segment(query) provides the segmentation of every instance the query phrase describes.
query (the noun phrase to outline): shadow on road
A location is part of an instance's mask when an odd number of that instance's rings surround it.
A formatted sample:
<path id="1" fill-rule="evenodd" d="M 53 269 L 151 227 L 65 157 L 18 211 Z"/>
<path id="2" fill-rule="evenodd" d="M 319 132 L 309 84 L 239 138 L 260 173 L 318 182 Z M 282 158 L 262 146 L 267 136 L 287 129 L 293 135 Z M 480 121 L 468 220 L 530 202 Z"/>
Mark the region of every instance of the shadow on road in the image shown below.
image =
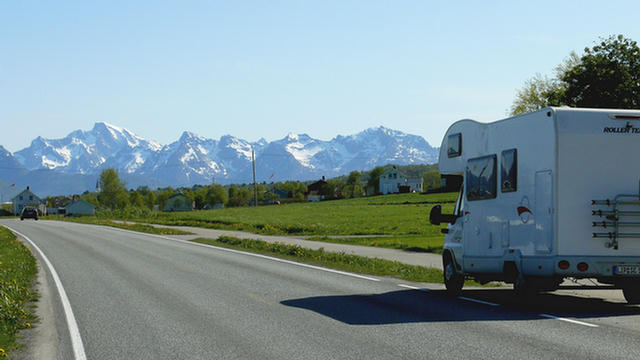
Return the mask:
<path id="1" fill-rule="evenodd" d="M 548 313 L 558 316 L 578 318 L 589 318 L 640 315 L 640 307 L 606 301 L 602 299 L 586 298 L 554 294 L 544 294 L 523 299 L 515 297 L 511 290 L 465 290 L 461 296 L 501 304 L 500 308 L 449 297 L 443 290 L 425 292 L 417 290 L 401 290 L 379 294 L 332 296 L 321 296 L 281 301 L 283 305 L 309 310 L 351 325 L 374 325 L 404 323 L 433 322 L 528 320 L 542 319 L 539 313 Z"/>

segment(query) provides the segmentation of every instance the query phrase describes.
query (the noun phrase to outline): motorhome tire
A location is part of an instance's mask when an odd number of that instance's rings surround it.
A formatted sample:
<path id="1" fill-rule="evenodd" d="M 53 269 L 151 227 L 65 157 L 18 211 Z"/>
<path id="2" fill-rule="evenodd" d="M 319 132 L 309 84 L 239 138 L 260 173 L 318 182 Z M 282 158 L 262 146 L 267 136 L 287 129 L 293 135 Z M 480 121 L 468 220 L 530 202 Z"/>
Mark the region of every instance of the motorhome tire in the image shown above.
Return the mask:
<path id="1" fill-rule="evenodd" d="M 514 283 L 514 293 L 518 296 L 523 296 L 521 297 L 533 295 L 537 293 L 537 289 L 534 284 L 534 283 L 531 279 L 520 274 L 518 274 Z"/>
<path id="2" fill-rule="evenodd" d="M 635 284 L 635 286 L 627 286 L 623 288 L 623 294 L 625 298 L 629 304 L 640 304 L 640 284 Z"/>
<path id="3" fill-rule="evenodd" d="M 453 296 L 456 296 L 460 294 L 464 284 L 464 276 L 457 272 L 451 255 L 447 254 L 443 257 L 444 281 L 447 293 Z"/>

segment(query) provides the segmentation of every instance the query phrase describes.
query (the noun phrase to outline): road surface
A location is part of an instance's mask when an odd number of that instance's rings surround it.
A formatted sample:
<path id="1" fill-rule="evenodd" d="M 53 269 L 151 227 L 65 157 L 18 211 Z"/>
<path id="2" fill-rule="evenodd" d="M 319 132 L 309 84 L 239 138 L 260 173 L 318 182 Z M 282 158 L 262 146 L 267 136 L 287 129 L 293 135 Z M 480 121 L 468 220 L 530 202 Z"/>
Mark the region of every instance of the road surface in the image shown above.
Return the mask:
<path id="1" fill-rule="evenodd" d="M 0 224 L 7 226 L 32 240 L 51 263 L 66 293 L 81 340 L 82 352 L 89 359 L 455 359 L 463 358 L 494 359 L 573 359 L 640 358 L 640 307 L 626 305 L 622 299 L 585 298 L 554 293 L 523 301 L 513 297 L 509 289 L 474 289 L 464 291 L 461 298 L 449 299 L 439 285 L 410 283 L 390 278 L 379 278 L 328 271 L 289 262 L 185 242 L 164 237 L 90 225 L 50 221 L 0 220 Z M 52 358 L 72 359 L 75 350 L 67 315 L 50 270 L 42 265 L 50 288 L 57 343 Z"/>

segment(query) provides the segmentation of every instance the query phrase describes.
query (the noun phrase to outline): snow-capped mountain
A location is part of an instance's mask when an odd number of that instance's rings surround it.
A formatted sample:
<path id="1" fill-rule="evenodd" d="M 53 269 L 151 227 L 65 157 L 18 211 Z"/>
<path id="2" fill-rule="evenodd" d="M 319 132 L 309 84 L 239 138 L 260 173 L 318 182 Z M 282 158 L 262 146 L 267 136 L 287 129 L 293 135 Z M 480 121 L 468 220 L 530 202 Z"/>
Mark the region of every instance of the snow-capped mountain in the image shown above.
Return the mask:
<path id="1" fill-rule="evenodd" d="M 125 129 L 102 122 L 95 124 L 92 130 L 88 131 L 77 130 L 62 139 L 46 139 L 40 136 L 33 140 L 30 146 L 15 153 L 15 158 L 29 170 L 43 169 L 44 168 L 69 173 L 91 174 L 105 167 L 113 167 L 128 173 L 134 172 L 143 164 L 147 157 L 161 149 L 160 145 L 152 141 L 148 141 Z"/>
<path id="2" fill-rule="evenodd" d="M 290 134 L 279 140 L 268 142 L 263 139 L 253 143 L 228 135 L 223 136 L 218 140 L 210 139 L 185 131 L 177 141 L 163 146 L 155 142 L 146 140 L 126 129 L 105 123 L 96 123 L 91 131 L 78 130 L 61 139 L 35 138 L 30 146 L 13 154 L 15 163 L 29 170 L 46 169 L 68 174 L 98 175 L 102 169 L 111 167 L 116 169 L 126 178 L 129 185 L 146 184 L 152 186 L 187 186 L 214 182 L 223 183 L 246 183 L 252 181 L 251 160 L 253 147 L 255 152 L 257 177 L 259 181 L 306 180 L 343 175 L 353 170 L 369 169 L 379 165 L 394 164 L 429 164 L 437 161 L 438 149 L 432 147 L 421 137 L 382 127 L 372 128 L 350 136 L 338 136 L 328 141 L 315 139 L 306 134 Z"/>

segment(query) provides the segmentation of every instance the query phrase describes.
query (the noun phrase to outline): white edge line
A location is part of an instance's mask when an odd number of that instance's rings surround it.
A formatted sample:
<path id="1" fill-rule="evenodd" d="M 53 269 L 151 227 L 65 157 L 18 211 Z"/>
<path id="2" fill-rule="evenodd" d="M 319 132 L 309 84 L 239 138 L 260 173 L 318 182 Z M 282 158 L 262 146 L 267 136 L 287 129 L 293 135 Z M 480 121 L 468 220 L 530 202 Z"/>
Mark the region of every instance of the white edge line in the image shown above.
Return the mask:
<path id="1" fill-rule="evenodd" d="M 588 323 L 576 320 L 565 318 L 547 314 L 542 313 L 538 315 L 546 318 L 553 319 L 563 321 L 575 324 L 577 324 L 590 327 L 599 327 L 599 325 L 593 324 Z"/>
<path id="2" fill-rule="evenodd" d="M 422 291 L 425 292 L 430 292 L 431 290 L 423 288 L 421 288 L 409 285 L 403 284 L 396 284 L 400 287 L 416 290 Z"/>
<path id="3" fill-rule="evenodd" d="M 367 280 L 379 282 L 380 279 L 365 276 L 347 272 L 311 265 L 288 260 L 278 258 L 260 254 L 243 251 L 222 247 L 190 241 L 172 238 L 165 236 L 154 234 L 139 232 L 113 227 L 108 227 L 114 230 L 137 234 L 139 235 L 155 237 L 182 243 L 186 244 L 193 245 L 225 251 L 240 254 L 257 257 L 274 261 L 319 270 L 343 275 Z M 94 224 L 89 226 L 95 226 Z"/>
<path id="4" fill-rule="evenodd" d="M 59 277 L 52 264 L 42 251 L 33 241 L 23 234 L 7 226 L 6 227 L 11 231 L 28 241 L 38 252 L 46 264 L 56 285 L 63 307 L 69 331 L 74 354 L 76 360 L 85 360 L 86 356 L 82 340 L 77 323 L 68 298 Z"/>
<path id="5" fill-rule="evenodd" d="M 497 306 L 501 306 L 498 304 L 489 302 L 475 299 L 461 296 L 459 296 L 458 299 L 464 300 L 481 304 L 497 307 Z"/>

